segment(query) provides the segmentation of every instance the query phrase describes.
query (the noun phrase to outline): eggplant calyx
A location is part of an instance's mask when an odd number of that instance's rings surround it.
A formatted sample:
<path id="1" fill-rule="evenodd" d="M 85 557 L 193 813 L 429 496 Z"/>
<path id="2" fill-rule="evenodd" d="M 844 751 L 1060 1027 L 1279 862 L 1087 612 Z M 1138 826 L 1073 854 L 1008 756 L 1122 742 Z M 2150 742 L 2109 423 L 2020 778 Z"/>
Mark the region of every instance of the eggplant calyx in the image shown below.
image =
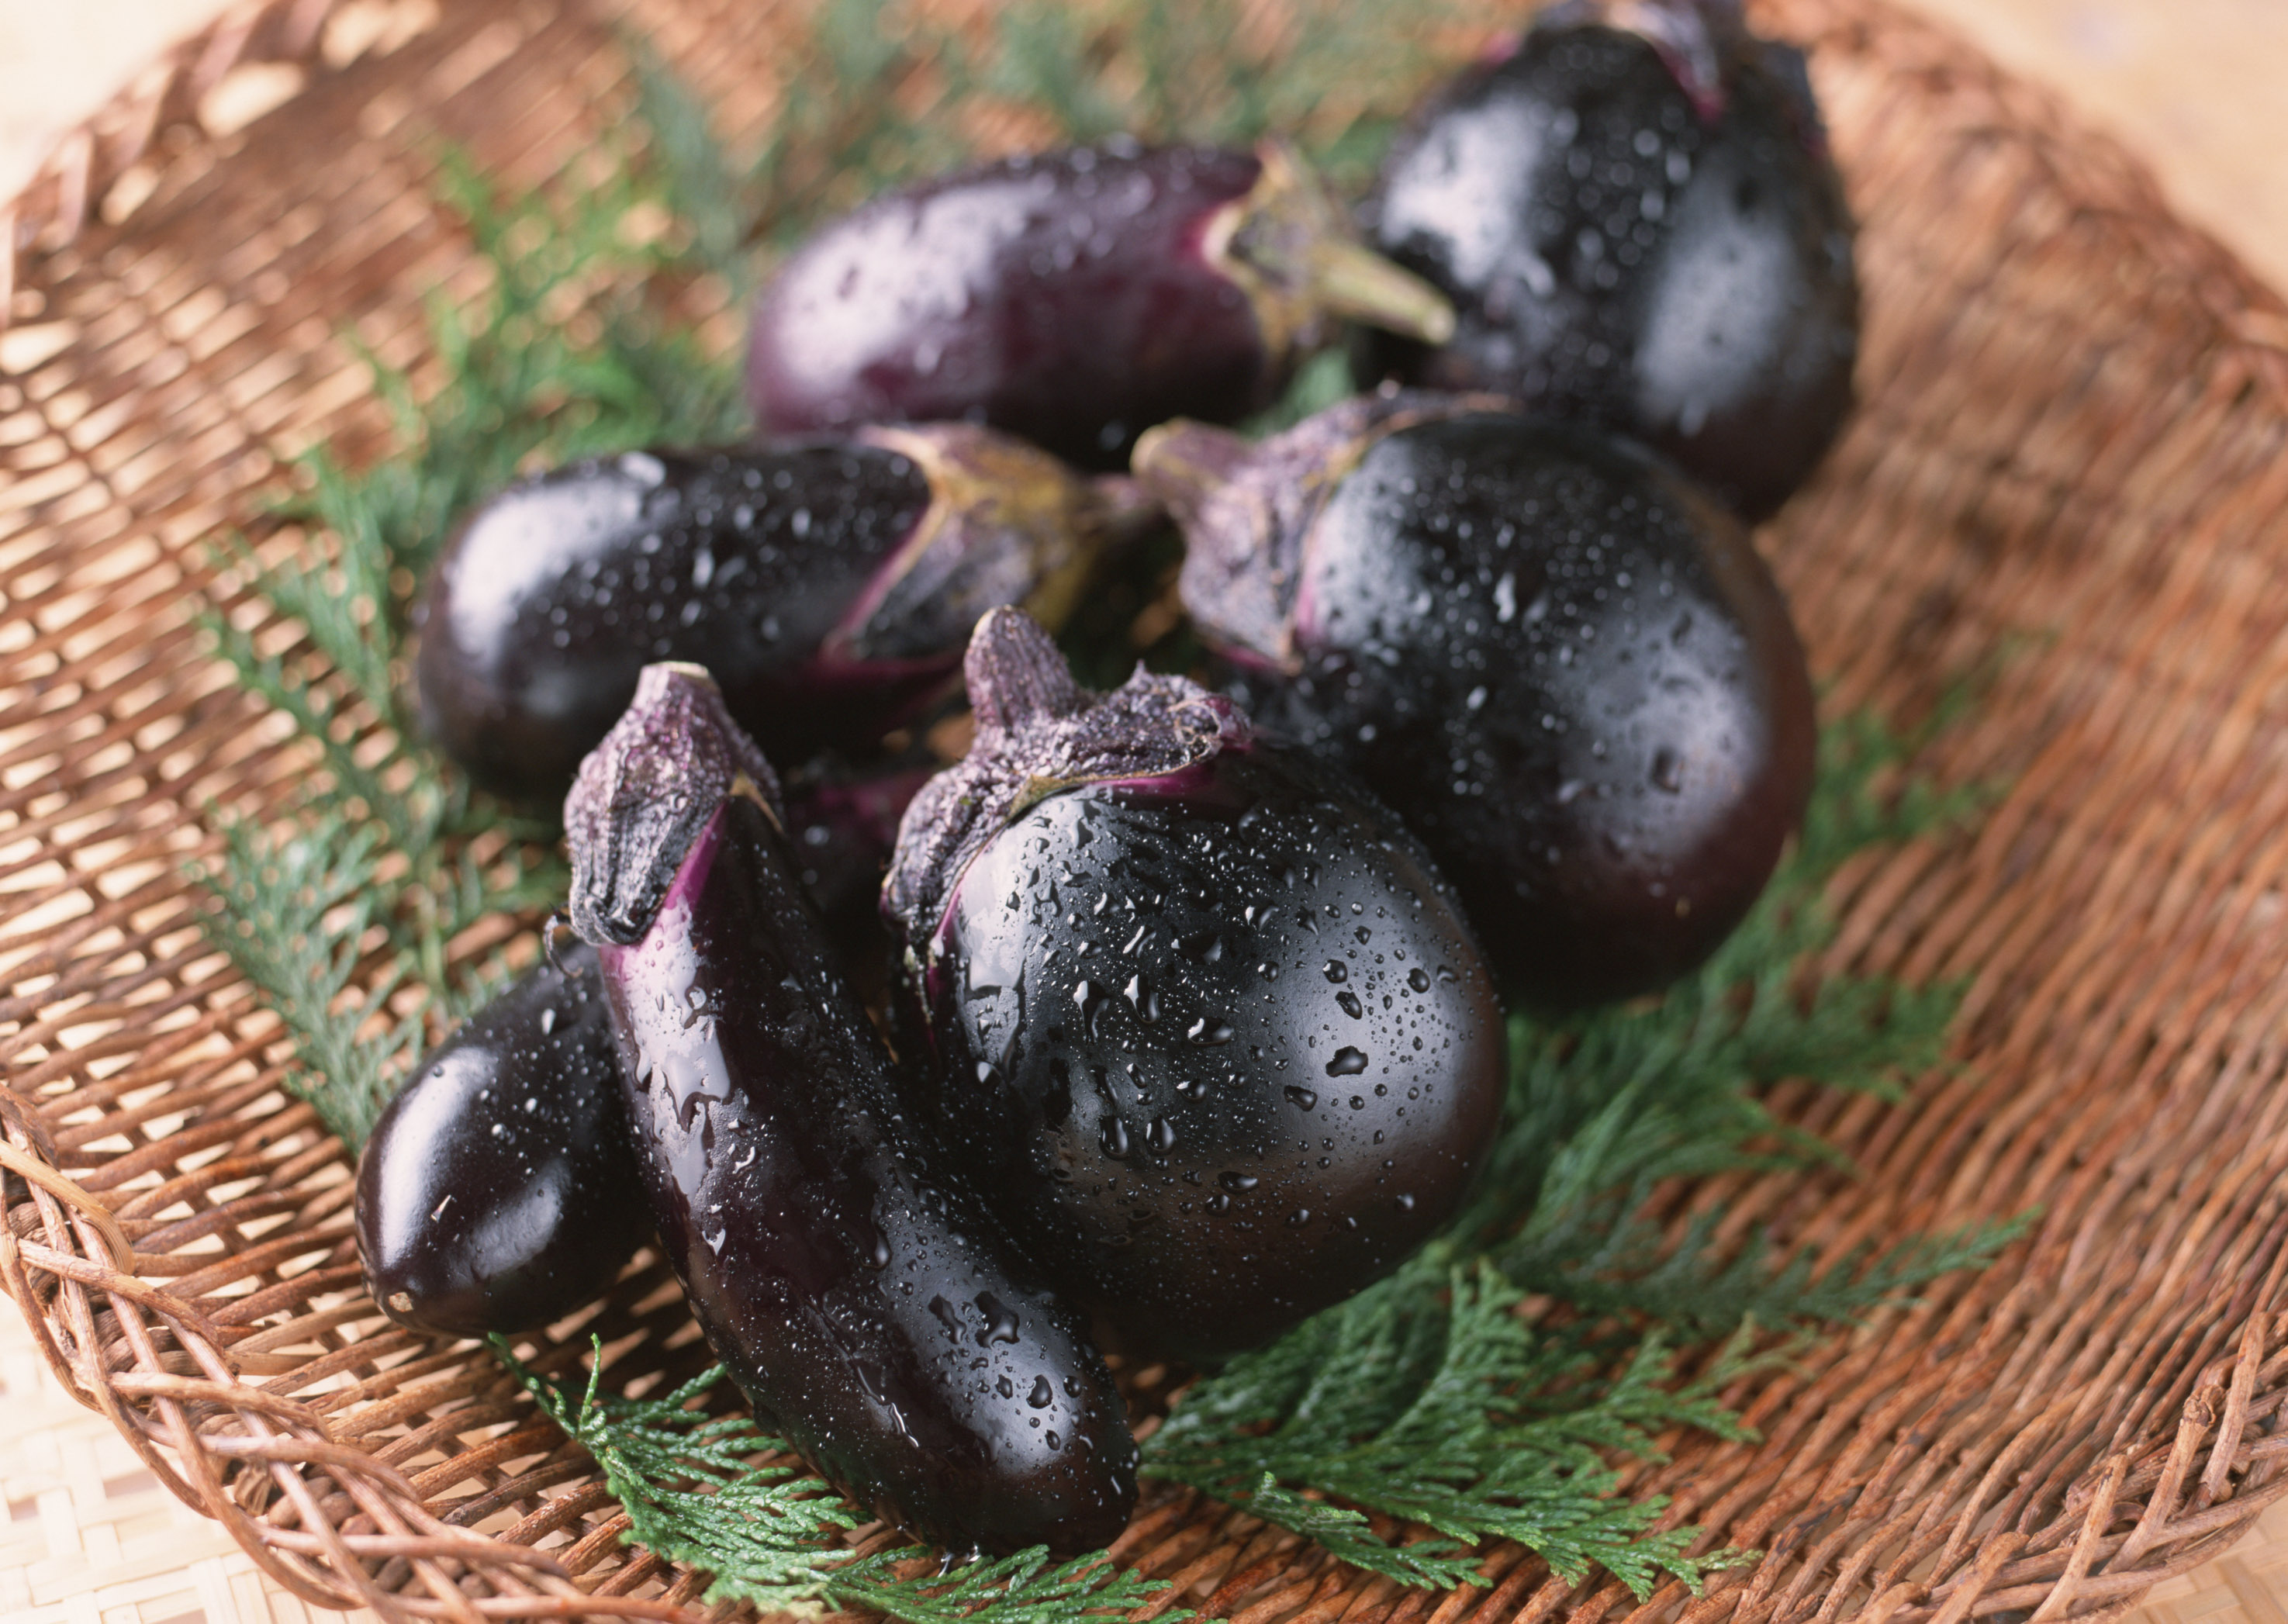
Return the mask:
<path id="1" fill-rule="evenodd" d="M 1047 625 L 1061 625 L 1069 615 L 1099 561 L 1155 528 L 1165 515 L 1129 480 L 1092 480 L 1016 438 L 967 423 L 862 429 L 858 440 L 907 456 L 920 467 L 932 500 L 907 541 L 878 572 L 826 639 L 822 653 L 834 664 L 926 661 L 962 644 L 980 614 L 998 606 L 1019 605 Z"/>
<path id="2" fill-rule="evenodd" d="M 717 685 L 704 668 L 684 661 L 646 665 L 629 709 L 583 764 L 565 804 L 564 820 L 573 865 L 568 910 L 576 933 L 592 944 L 636 945 L 647 931 L 691 848 L 726 799 L 741 795 L 756 802 L 776 826 L 783 827 L 780 787 L 763 754 L 730 717 Z"/>
<path id="3" fill-rule="evenodd" d="M 1295 613 L 1307 535 L 1334 489 L 1383 438 L 1421 423 L 1488 412 L 1515 413 L 1516 405 L 1498 396 L 1403 391 L 1386 386 L 1374 393 L 1343 401 L 1267 440 L 1252 443 L 1227 432 L 1183 419 L 1157 426 L 1142 436 L 1132 459 L 1136 479 L 1176 518 L 1187 539 L 1179 590 L 1202 634 L 1227 653 L 1293 673 L 1301 668 L 1295 640 Z"/>
<path id="4" fill-rule="evenodd" d="M 1437 289 L 1358 242 L 1347 218 L 1299 154 L 1283 141 L 1267 140 L 1256 149 L 1261 172 L 1251 192 L 1215 210 L 1203 234 L 1200 249 L 1206 264 L 1240 287 L 1252 305 L 1267 354 L 1279 366 L 1302 350 L 1316 349 L 1326 340 L 1331 320 L 1352 319 L 1437 345 L 1452 338 L 1457 320 L 1451 305 Z"/>
<path id="5" fill-rule="evenodd" d="M 970 860 L 1024 812 L 1052 796 L 1091 783 L 1165 778 L 1251 743 L 1252 731 L 1245 717 L 1227 699 L 1184 678 L 1138 671 L 1116 691 L 1097 695 L 1080 687 L 1049 635 L 1019 611 L 1000 607 L 980 620 L 965 659 L 965 676 L 979 726 L 967 757 L 925 785 L 905 813 L 884 890 L 884 909 L 910 945 L 929 941 Z"/>
<path id="6" fill-rule="evenodd" d="M 1602 27 L 1640 36 L 1651 46 L 1704 123 L 1713 125 L 1723 116 L 1728 99 L 1723 68 L 1728 50 L 1748 36 L 1738 0 L 1568 0 L 1543 13 L 1537 28 Z"/>

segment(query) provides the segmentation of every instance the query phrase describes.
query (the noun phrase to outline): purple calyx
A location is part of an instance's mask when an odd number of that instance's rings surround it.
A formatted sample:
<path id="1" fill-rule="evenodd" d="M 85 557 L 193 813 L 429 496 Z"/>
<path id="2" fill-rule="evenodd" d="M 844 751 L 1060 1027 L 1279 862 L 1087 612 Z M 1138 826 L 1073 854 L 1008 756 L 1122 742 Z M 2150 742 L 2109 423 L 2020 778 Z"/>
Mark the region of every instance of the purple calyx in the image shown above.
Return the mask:
<path id="1" fill-rule="evenodd" d="M 1516 404 L 1498 396 L 1400 390 L 1388 384 L 1374 393 L 1345 400 L 1260 443 L 1188 419 L 1160 425 L 1141 438 L 1132 463 L 1138 481 L 1175 517 L 1187 539 L 1179 591 L 1197 628 L 1221 652 L 1247 664 L 1291 672 L 1300 668 L 1298 644 L 1307 538 L 1334 490 L 1382 439 L 1419 424 L 1488 412 L 1516 412 Z"/>
<path id="2" fill-rule="evenodd" d="M 1049 635 L 1021 612 L 1002 607 L 979 621 L 965 659 L 965 677 L 979 728 L 967 757 L 925 785 L 905 813 L 883 893 L 885 913 L 914 947 L 932 941 L 971 860 L 1028 810 L 1050 796 L 1085 785 L 1111 783 L 1148 791 L 1190 782 L 1219 753 L 1251 746 L 1251 725 L 1231 701 L 1186 679 L 1138 671 L 1116 691 L 1095 695 L 1079 686 Z"/>
<path id="3" fill-rule="evenodd" d="M 727 798 L 747 794 L 783 826 L 782 795 L 775 775 L 758 748 L 729 716 L 719 688 L 703 667 L 663 661 L 642 669 L 634 700 L 608 735 L 584 761 L 565 804 L 564 820 L 573 867 L 568 909 L 576 932 L 593 945 L 632 946 L 641 939 L 666 900 L 688 855 L 701 842 Z"/>

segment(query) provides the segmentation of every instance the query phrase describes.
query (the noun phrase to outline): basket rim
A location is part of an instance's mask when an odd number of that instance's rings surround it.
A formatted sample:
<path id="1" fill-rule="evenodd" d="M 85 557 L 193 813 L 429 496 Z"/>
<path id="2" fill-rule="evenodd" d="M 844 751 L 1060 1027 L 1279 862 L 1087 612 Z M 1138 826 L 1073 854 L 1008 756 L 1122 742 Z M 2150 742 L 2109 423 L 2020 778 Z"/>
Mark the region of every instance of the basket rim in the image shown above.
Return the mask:
<path id="1" fill-rule="evenodd" d="M 36 256 L 71 246 L 95 218 L 120 178 L 147 156 L 163 134 L 189 127 L 213 142 L 198 118 L 198 104 L 233 71 L 243 66 L 319 62 L 324 25 L 351 0 L 234 0 L 209 22 L 160 47 L 96 111 L 46 139 L 28 177 L 12 195 L 0 199 L 0 334 L 10 329 L 20 275 Z"/>
<path id="2" fill-rule="evenodd" d="M 238 0 L 211 23 L 160 51 L 128 87 L 52 142 L 22 189 L 0 204 L 0 334 L 10 329 L 18 278 L 86 234 L 113 187 L 172 130 L 193 129 L 209 150 L 226 138 L 206 131 L 196 115 L 200 99 L 234 68 L 254 63 L 309 65 L 312 75 L 290 101 L 309 95 L 342 67 L 326 63 L 320 50 L 325 24 L 352 0 Z M 2172 223 L 2196 299 L 2250 360 L 2251 380 L 2288 413 L 2288 301 L 2211 232 L 2173 210 L 2150 170 L 2124 141 L 2075 113 L 2054 90 L 2010 73 L 1947 22 L 1891 0 L 1853 0 L 1856 6 L 1933 44 L 1933 71 L 1975 72 L 2019 119 L 2071 131 L 2122 202 Z M 27 1147 L 0 1137 L 0 1159 L 81 1216 L 78 1257 L 19 1244 L 0 1228 L 0 1283 L 19 1303 L 56 1375 L 89 1407 L 106 1412 L 148 1461 L 156 1459 L 111 1391 L 88 1392 L 43 1316 L 31 1311 L 30 1269 L 60 1275 L 98 1292 L 115 1291 L 176 1322 L 182 1341 L 203 1340 L 200 1318 L 163 1287 L 140 1284 L 104 1204 L 62 1172 L 37 1133 L 19 1121 L 5 1085 L 0 1083 L 0 1115 L 29 1143 Z M 2252 1399 L 2275 1390 L 2287 1324 L 2259 1310 L 2235 1350 L 2209 1361 L 2195 1386 L 2221 1411 L 2205 1437 L 2181 1430 L 2173 1446 L 2107 1459 L 2089 1472 L 2085 1545 L 2094 1546 L 2116 1499 L 2137 1484 L 2181 1480 L 2190 1471 L 2220 1482 L 2227 1470 L 2253 1459 L 2241 1430 Z M 2074 1571 L 2044 1584 L 2014 1583 L 2008 1535 L 1989 1547 L 1974 1567 L 1934 1594 L 1903 1583 L 1869 1602 L 1858 1616 L 1874 1624 L 1901 1613 L 1956 1621 L 2004 1602 L 2055 1618 L 2071 1594 L 2125 1610 L 2154 1583 L 2222 1554 L 2288 1485 L 2286 1477 L 2214 1512 L 2190 1547 L 2113 1591 Z M 488 1573 L 523 1577 L 522 1607 L 507 1616 L 613 1616 L 696 1622 L 707 1610 L 632 1596 L 592 1596 L 560 1577 L 547 1552 L 482 1538 Z M 374 1605 L 386 1616 L 404 1616 L 406 1598 L 374 1591 L 356 1597 L 315 1594 L 274 1566 L 262 1530 L 241 1517 L 225 1524 L 264 1570 L 304 1597 L 331 1606 Z M 240 1397 L 224 1397 L 255 1430 L 276 1430 L 282 1405 L 233 1374 Z M 337 1582 L 354 1585 L 357 1563 L 335 1561 Z M 322 1421 L 314 1422 L 325 1447 L 355 1449 L 333 1443 Z M 423 1544 L 421 1533 L 397 1536 L 409 1550 Z M 162 167 L 184 161 L 196 145 L 165 158 Z M 427 1541 L 442 1548 L 447 1532 L 441 1524 Z M 377 1479 L 394 1476 L 375 1462 Z"/>

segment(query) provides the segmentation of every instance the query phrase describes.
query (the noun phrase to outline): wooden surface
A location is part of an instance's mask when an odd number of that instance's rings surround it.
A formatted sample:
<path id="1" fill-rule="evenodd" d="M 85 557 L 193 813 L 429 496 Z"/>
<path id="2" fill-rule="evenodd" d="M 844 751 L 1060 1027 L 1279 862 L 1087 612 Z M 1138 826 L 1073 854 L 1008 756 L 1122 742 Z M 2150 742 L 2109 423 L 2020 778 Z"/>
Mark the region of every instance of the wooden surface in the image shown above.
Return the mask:
<path id="1" fill-rule="evenodd" d="M 2007 66 L 2062 89 L 2085 114 L 2122 136 L 2159 170 L 2179 209 L 2228 242 L 2280 286 L 2288 276 L 2288 0 L 1917 0 L 1983 44 Z M 0 1618 L 20 1624 L 69 1620 L 147 1624 L 303 1620 L 303 1604 L 268 1588 L 220 1529 L 182 1507 L 149 1478 L 107 1421 L 72 1402 L 46 1371 L 19 1318 L 0 1311 L 0 1377 L 9 1424 L 0 1434 Z M 131 73 L 149 44 L 218 9 L 214 0 L 0 0 L 0 196 L 12 190 L 48 135 L 85 114 Z M 2157 1588 L 2137 1616 L 2162 1624 L 2288 1624 L 2288 1502 L 2283 1502 L 2232 1555 Z"/>
<path id="2" fill-rule="evenodd" d="M 314 1610 L 267 1581 L 218 1525 L 185 1505 L 160 1485 L 107 1418 L 78 1404 L 53 1377 L 20 1314 L 0 1311 L 0 1619 L 10 1624 L 305 1624 L 333 1619 L 377 1624 L 371 1613 L 341 1614 Z"/>

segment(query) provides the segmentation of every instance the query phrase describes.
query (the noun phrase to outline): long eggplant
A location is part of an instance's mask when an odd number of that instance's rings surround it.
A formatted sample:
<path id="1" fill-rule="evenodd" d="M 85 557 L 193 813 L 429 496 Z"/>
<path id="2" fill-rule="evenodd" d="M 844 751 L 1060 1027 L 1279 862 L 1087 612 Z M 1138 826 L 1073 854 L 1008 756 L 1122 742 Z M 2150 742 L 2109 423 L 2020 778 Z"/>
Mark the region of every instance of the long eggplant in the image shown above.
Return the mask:
<path id="1" fill-rule="evenodd" d="M 1084 1551 L 1105 1545 L 1124 1527 L 1135 1495 L 1135 1447 L 1110 1377 L 1072 1312 L 1021 1270 L 973 1194 L 935 1165 L 902 1099 L 889 1058 L 832 963 L 816 909 L 799 883 L 771 770 L 700 668 L 659 663 L 643 670 L 633 705 L 584 765 L 565 809 L 575 871 L 570 910 L 576 931 L 598 947 L 646 1180 L 661 1236 L 708 1341 L 744 1390 L 816 1469 L 878 1514 L 951 1549 Z"/>

